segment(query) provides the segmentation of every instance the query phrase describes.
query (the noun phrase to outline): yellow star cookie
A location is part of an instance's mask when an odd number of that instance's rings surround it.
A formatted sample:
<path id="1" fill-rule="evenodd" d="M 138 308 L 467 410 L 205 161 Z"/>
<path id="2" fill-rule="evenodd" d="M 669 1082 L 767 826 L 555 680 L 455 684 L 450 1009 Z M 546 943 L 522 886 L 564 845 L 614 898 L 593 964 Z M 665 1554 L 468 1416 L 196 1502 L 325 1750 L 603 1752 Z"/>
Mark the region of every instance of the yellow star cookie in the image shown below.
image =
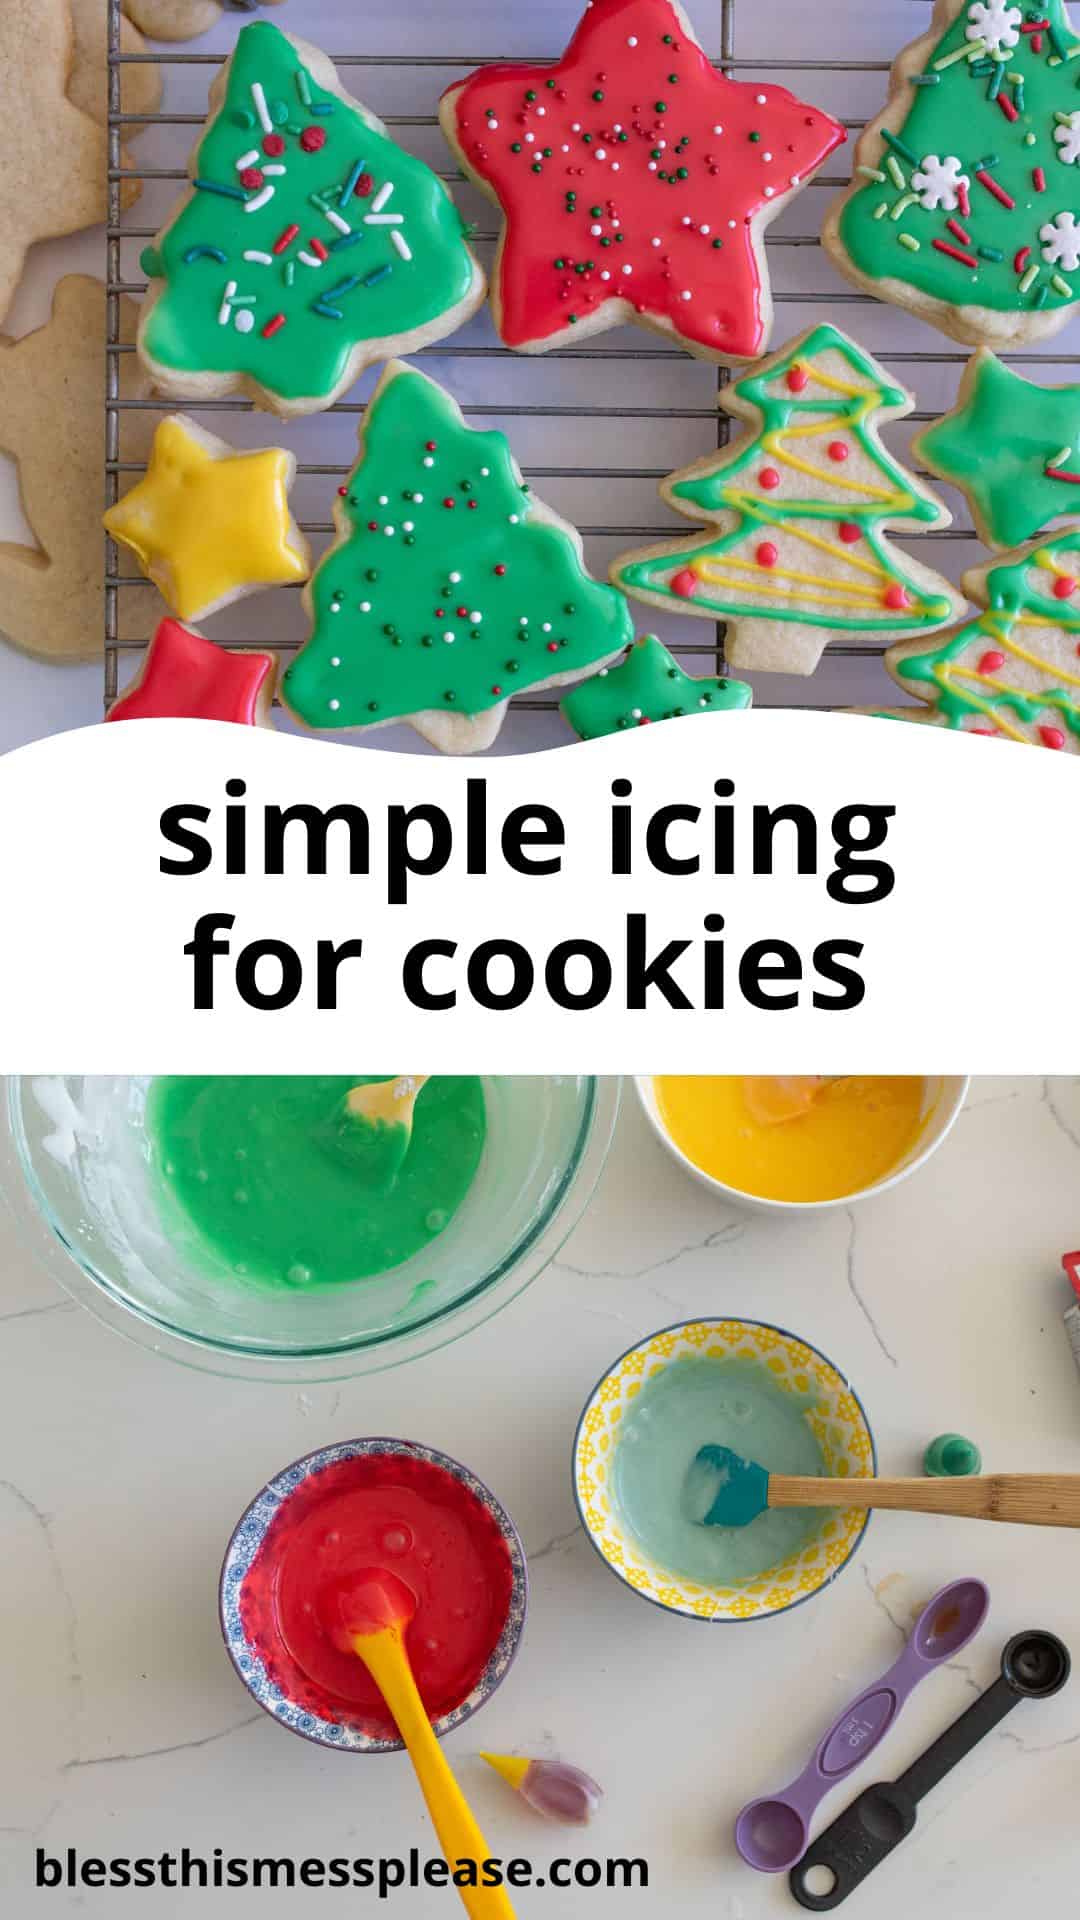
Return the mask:
<path id="1" fill-rule="evenodd" d="M 4 166 L 0 172 L 0 320 L 9 308 L 28 248 L 36 241 L 77 231 L 103 220 L 106 209 L 106 144 L 98 125 L 69 101 L 66 92 L 73 56 L 72 22 L 65 0 L 0 0 L 0 125 L 3 129 Z"/>
<path id="2" fill-rule="evenodd" d="M 311 552 L 289 509 L 288 494 L 295 475 L 295 456 L 280 447 L 240 453 L 184 415 L 164 418 L 157 428 L 146 476 L 103 517 L 111 536 L 133 550 L 143 571 L 156 584 L 172 611 L 183 621 L 196 621 L 261 588 L 304 581 L 310 572 Z"/>

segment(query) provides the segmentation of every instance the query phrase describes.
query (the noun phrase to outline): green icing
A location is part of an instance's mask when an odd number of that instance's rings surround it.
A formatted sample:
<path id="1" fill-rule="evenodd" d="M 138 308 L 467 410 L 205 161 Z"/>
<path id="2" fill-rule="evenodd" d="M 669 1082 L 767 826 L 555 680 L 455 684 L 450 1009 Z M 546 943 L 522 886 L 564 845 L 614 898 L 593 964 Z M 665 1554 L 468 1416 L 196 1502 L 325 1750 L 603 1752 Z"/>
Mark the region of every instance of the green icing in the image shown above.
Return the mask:
<path id="1" fill-rule="evenodd" d="M 432 1078 L 417 1099 L 411 1145 L 394 1183 L 381 1192 L 346 1157 L 327 1149 L 327 1137 L 351 1087 L 382 1076 L 171 1076 L 153 1081 L 146 1115 L 155 1172 L 169 1209 L 177 1207 L 213 1255 L 227 1264 L 242 1282 L 309 1290 L 377 1275 L 408 1260 L 445 1228 L 465 1197 L 477 1171 L 485 1140 L 485 1105 L 478 1077 Z"/>
<path id="2" fill-rule="evenodd" d="M 261 20 L 242 29 L 228 67 L 225 99 L 200 140 L 192 171 L 198 184 L 158 241 L 158 272 L 165 281 L 144 323 L 142 345 L 151 358 L 179 374 L 224 373 L 249 377 L 285 400 L 328 395 L 347 377 L 350 356 L 358 343 L 378 343 L 436 323 L 467 300 L 476 273 L 458 212 L 437 175 L 370 125 L 361 112 L 318 85 L 284 33 Z M 246 189 L 236 162 L 257 149 L 256 167 L 284 166 L 284 175 L 264 174 L 264 186 Z M 266 155 L 254 88 L 260 88 L 273 128 L 270 140 L 285 142 L 281 154 Z M 299 230 L 277 254 L 274 247 L 294 224 Z M 319 257 L 313 239 L 329 251 L 322 265 L 304 264 Z M 325 139 L 318 151 L 304 151 L 303 140 Z M 270 256 L 270 263 L 244 259 L 250 251 Z M 226 306 L 227 289 L 235 281 L 236 305 Z M 285 316 L 268 338 L 263 328 Z M 355 174 L 362 193 L 346 189 Z M 222 264 L 207 248 L 226 254 Z"/>
<path id="3" fill-rule="evenodd" d="M 978 618 L 949 634 L 933 651 L 896 658 L 893 667 L 899 679 L 924 699 L 935 704 L 949 727 L 961 728 L 973 720 L 986 729 L 1050 746 L 1064 745 L 1064 731 L 1080 738 L 1080 663 L 1076 644 L 1080 639 L 1080 544 L 1075 527 L 991 569 L 987 577 L 988 607 Z M 1050 630 L 1066 638 L 1050 642 L 1068 655 L 1073 665 L 1045 658 Z M 1075 584 L 1070 598 L 1057 598 L 1051 584 L 1058 576 Z M 1013 674 L 1037 682 L 1036 686 L 1012 683 Z"/>
<path id="4" fill-rule="evenodd" d="M 984 349 L 971 364 L 961 406 L 923 431 L 918 443 L 921 454 L 937 474 L 961 488 L 967 495 L 990 541 L 1003 548 L 1020 547 L 1055 519 L 1080 507 L 1080 385 L 1045 388 L 1028 380 Z M 1057 468 L 1071 475 L 1066 480 L 1055 476 Z"/>
<path id="5" fill-rule="evenodd" d="M 611 669 L 603 669 L 565 698 L 559 711 L 583 740 L 671 718 L 744 709 L 752 704 L 752 689 L 743 682 L 722 678 L 697 679 L 686 674 L 655 635 L 647 635 L 635 642 L 621 663 Z"/>
<path id="6" fill-rule="evenodd" d="M 625 597 L 585 574 L 576 535 L 545 520 L 522 482 L 503 434 L 468 429 L 454 400 L 426 376 L 393 364 L 374 396 L 364 422 L 361 455 L 335 507 L 339 537 L 315 572 L 310 588 L 312 637 L 283 676 L 282 698 L 302 722 L 321 729 L 365 726 L 426 711 L 477 714 L 498 706 L 513 694 L 562 674 L 584 673 L 628 644 L 634 633 Z"/>
<path id="7" fill-rule="evenodd" d="M 881 410 L 910 411 L 908 395 L 888 382 L 880 366 L 831 324 L 823 324 L 728 390 L 760 414 L 760 429 L 718 453 L 714 464 L 672 478 L 668 496 L 681 513 L 721 521 L 727 529 L 714 537 L 662 548 L 617 566 L 614 575 L 624 587 L 732 618 L 786 621 L 828 630 L 895 633 L 941 626 L 953 609 L 947 596 L 928 598 L 887 537 L 886 528 L 899 523 L 932 525 L 944 518 L 940 505 L 878 444 L 875 428 Z M 849 453 L 855 448 L 876 471 L 870 487 L 848 485 Z M 792 487 L 805 481 L 804 464 L 812 465 L 816 497 L 797 496 Z M 818 365 L 825 355 L 847 362 L 844 376 Z M 694 578 L 694 568 L 704 561 L 722 578 Z M 785 549 L 765 565 L 761 556 L 783 539 Z M 843 446 L 848 457 L 832 458 L 829 448 Z"/>
<path id="8" fill-rule="evenodd" d="M 1000 59 L 976 52 L 974 61 L 964 57 L 985 14 L 979 0 L 963 5 L 914 80 L 906 84 L 911 106 L 896 135 L 860 145 L 860 158 L 885 177 L 859 186 L 843 207 L 839 236 L 854 266 L 871 279 L 896 278 L 915 291 L 953 307 L 973 305 L 1006 312 L 1064 308 L 1080 296 L 1071 279 L 1080 263 L 1080 234 L 1071 224 L 1080 211 L 1080 161 L 1065 157 L 1080 152 L 1079 68 L 1070 57 L 1080 45 L 1069 24 L 1063 0 L 1048 0 L 1036 10 L 1011 6 L 1013 45 L 1000 44 Z M 956 160 L 967 181 L 968 212 L 955 190 L 937 206 L 933 191 L 913 177 L 927 156 Z M 960 249 L 973 265 L 943 252 L 937 242 Z M 1040 33 L 1018 31 L 1035 19 L 1050 22 Z M 970 244 L 946 225 L 951 218 L 959 224 Z M 981 170 L 998 186 L 998 195 L 978 176 Z M 1042 229 L 1057 225 L 1059 238 L 1043 237 Z M 989 11 L 1002 20 L 1001 5 Z"/>

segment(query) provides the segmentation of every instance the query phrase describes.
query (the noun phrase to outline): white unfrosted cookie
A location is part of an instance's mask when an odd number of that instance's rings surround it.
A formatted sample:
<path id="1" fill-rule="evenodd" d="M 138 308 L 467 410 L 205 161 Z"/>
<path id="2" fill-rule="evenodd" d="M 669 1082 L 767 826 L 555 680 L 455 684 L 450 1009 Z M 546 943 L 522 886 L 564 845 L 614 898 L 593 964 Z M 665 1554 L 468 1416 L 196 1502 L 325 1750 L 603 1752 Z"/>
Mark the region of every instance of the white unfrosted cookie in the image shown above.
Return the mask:
<path id="1" fill-rule="evenodd" d="M 1075 56 L 1080 48 L 1063 0 L 1047 0 L 1036 9 L 1007 0 L 936 0 L 929 30 L 897 56 L 888 103 L 859 139 L 852 183 L 828 211 L 822 241 L 841 271 L 862 290 L 913 312 L 961 342 L 1004 350 L 1049 337 L 1073 316 L 1080 301 L 1080 113 Z"/>

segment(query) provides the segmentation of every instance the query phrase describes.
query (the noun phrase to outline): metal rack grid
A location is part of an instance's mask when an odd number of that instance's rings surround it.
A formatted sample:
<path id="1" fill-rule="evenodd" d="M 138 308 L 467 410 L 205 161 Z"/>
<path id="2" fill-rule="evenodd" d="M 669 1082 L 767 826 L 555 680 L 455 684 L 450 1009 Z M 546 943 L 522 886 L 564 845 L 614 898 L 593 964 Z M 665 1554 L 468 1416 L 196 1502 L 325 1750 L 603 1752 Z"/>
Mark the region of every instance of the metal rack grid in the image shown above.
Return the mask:
<path id="1" fill-rule="evenodd" d="M 217 69 L 226 55 L 172 50 L 132 56 L 120 53 L 120 0 L 109 0 L 107 291 L 105 485 L 108 504 L 145 466 L 121 456 L 123 416 L 135 412 L 167 412 L 167 401 L 121 397 L 121 360 L 135 349 L 119 340 L 119 297 L 144 293 L 145 280 L 123 275 L 122 244 L 152 240 L 158 228 L 131 221 L 120 207 L 124 181 L 186 181 L 185 167 L 123 167 L 120 142 L 132 124 L 198 129 L 204 122 L 201 112 L 130 115 L 122 110 L 121 89 L 124 68 L 150 63 L 175 68 Z M 732 424 L 715 406 L 579 405 L 560 399 L 560 368 L 589 361 L 635 369 L 676 358 L 676 349 L 634 343 L 642 336 L 627 328 L 611 344 L 563 349 L 529 365 L 544 368 L 552 398 L 542 404 L 464 403 L 464 415 L 629 422 L 700 421 L 725 445 Z M 713 64 L 728 73 L 799 75 L 858 73 L 887 76 L 887 60 L 741 58 L 736 55 L 736 0 L 720 0 L 719 43 Z M 105 541 L 105 706 L 113 702 L 131 659 L 145 649 L 149 637 L 120 638 L 119 596 L 143 577 L 124 571 L 114 542 Z M 499 54 L 368 54 L 330 52 L 338 69 L 430 69 L 433 94 L 458 75 L 506 56 Z M 522 464 L 529 481 L 661 481 L 670 466 L 551 464 Z M 859 309 L 881 304 L 839 281 L 830 291 L 774 290 L 774 305 Z M 609 539 L 632 545 L 687 532 L 685 524 L 628 525 L 602 521 L 579 527 L 586 539 Z M 521 357 L 501 345 L 464 345 L 452 340 L 423 349 L 416 358 L 435 357 L 461 362 L 520 362 Z M 969 356 L 963 348 L 885 350 L 879 356 L 895 367 L 964 367 Z M 718 624 L 714 639 L 682 638 L 682 631 L 699 625 L 684 620 L 674 648 L 680 656 L 709 658 L 705 671 L 724 672 L 724 627 Z M 856 640 L 832 644 L 827 659 L 878 660 L 888 643 Z M 768 233 L 769 252 L 821 248 L 818 232 Z M 233 398 L 186 405 L 194 415 L 252 413 L 249 400 Z M 386 125 L 396 131 L 438 128 L 434 114 L 382 113 Z M 300 460 L 297 474 L 338 481 L 349 472 L 349 465 Z M 1009 354 L 1010 363 L 1063 365 L 1080 357 L 1052 351 Z M 516 711 L 549 711 L 557 705 L 558 693 L 539 694 L 515 699 Z M 918 541 L 970 542 L 969 524 L 924 533 Z M 334 533 L 331 520 L 306 517 L 299 524 L 316 538 Z M 756 704 L 811 704 L 786 698 L 769 700 L 768 675 L 758 678 Z M 329 413 L 360 416 L 367 402 L 351 398 L 336 403 Z M 819 174 L 814 186 L 833 190 L 846 184 L 846 173 Z M 479 249 L 494 247 L 498 232 L 490 225 L 475 232 Z M 511 56 L 510 64 L 526 65 L 559 57 L 553 53 Z M 466 184 L 457 168 L 440 172 L 453 191 Z M 940 409 L 916 409 L 909 417 L 912 424 L 933 419 Z M 900 697 L 882 675 L 880 698 L 884 704 Z M 850 134 L 858 134 L 865 121 L 841 116 Z M 296 642 L 270 644 L 280 655 L 297 650 Z M 722 389 L 732 376 L 719 368 L 717 386 Z M 782 311 L 775 339 L 784 338 Z M 928 0 L 909 0 L 922 9 Z"/>

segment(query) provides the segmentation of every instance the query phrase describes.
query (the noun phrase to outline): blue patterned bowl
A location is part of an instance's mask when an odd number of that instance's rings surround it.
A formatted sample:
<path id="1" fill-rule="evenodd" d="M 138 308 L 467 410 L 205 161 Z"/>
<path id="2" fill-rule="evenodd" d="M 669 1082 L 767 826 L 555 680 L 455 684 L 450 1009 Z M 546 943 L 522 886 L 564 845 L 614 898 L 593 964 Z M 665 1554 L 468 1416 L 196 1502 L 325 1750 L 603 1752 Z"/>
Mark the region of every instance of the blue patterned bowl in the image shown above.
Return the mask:
<path id="1" fill-rule="evenodd" d="M 241 1619 L 239 1600 L 243 1581 L 273 1520 L 298 1487 L 315 1473 L 342 1460 L 371 1455 L 401 1455 L 440 1467 L 464 1487 L 494 1520 L 509 1550 L 512 1572 L 511 1594 L 506 1620 L 487 1666 L 468 1698 L 432 1724 L 439 1738 L 472 1716 L 496 1690 L 513 1663 L 523 1631 L 527 1609 L 528 1579 L 524 1550 L 512 1520 L 490 1490 L 464 1466 L 439 1451 L 408 1441 L 378 1437 L 345 1441 L 309 1454 L 279 1472 L 253 1500 L 236 1526 L 225 1553 L 219 1584 L 219 1616 L 226 1649 L 239 1676 L 257 1703 L 285 1728 L 320 1745 L 356 1753 L 381 1753 L 402 1751 L 402 1741 L 368 1735 L 361 1728 L 332 1723 L 290 1701 L 266 1670 L 262 1658 L 248 1638 Z"/>

